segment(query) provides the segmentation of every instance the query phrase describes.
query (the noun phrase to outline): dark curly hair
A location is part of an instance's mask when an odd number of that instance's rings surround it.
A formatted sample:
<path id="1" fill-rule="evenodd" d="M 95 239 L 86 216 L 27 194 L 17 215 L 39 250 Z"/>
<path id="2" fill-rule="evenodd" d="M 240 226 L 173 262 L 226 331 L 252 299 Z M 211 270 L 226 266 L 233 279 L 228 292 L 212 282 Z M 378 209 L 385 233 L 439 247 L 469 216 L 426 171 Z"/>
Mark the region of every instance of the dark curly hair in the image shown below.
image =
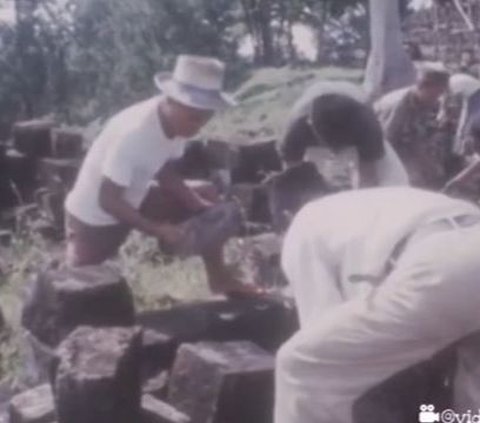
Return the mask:
<path id="1" fill-rule="evenodd" d="M 340 94 L 326 94 L 316 98 L 313 102 L 309 119 L 315 133 L 319 136 L 333 149 L 340 149 L 346 146 L 357 145 L 356 140 L 360 137 L 372 139 L 375 143 L 382 143 L 383 135 L 381 126 L 372 108 L 368 105 L 362 103 L 346 95 Z"/>

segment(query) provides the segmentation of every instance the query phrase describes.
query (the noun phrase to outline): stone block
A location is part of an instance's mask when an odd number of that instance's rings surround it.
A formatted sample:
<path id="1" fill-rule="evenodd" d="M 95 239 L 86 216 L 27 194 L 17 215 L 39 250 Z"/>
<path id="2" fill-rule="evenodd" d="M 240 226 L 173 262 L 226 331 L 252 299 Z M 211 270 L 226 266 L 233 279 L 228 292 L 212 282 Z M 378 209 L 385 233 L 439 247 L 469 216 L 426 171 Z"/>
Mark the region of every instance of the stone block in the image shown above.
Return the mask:
<path id="1" fill-rule="evenodd" d="M 16 149 L 29 157 L 33 157 L 37 158 L 50 156 L 52 153 L 52 145 L 51 138 L 52 136 L 53 122 L 45 120 L 34 120 L 30 121 L 25 121 L 16 123 L 13 128 L 14 145 Z"/>
<path id="2" fill-rule="evenodd" d="M 0 211 L 1 211 L 7 208 L 15 206 L 17 203 L 17 199 L 11 185 L 10 176 L 8 170 L 8 164 L 7 157 L 6 153 L 7 149 L 6 145 L 0 143 L 0 168 L 2 171 L 2 176 L 0 179 Z"/>
<path id="3" fill-rule="evenodd" d="M 54 421 L 55 415 L 54 401 L 51 388 L 49 384 L 46 384 L 17 395 L 10 401 L 9 411 L 10 423 L 50 423 Z"/>
<path id="4" fill-rule="evenodd" d="M 22 365 L 18 372 L 17 377 L 22 386 L 33 386 L 43 384 L 48 382 L 52 382 L 55 370 L 58 363 L 58 358 L 55 353 L 54 349 L 44 344 L 36 338 L 28 331 L 23 331 L 20 340 L 19 354 Z"/>
<path id="5" fill-rule="evenodd" d="M 238 159 L 238 154 L 239 148 L 230 142 L 224 140 L 216 139 L 209 139 L 205 144 L 206 152 L 209 159 L 210 166 L 217 169 L 232 169 L 234 165 Z"/>
<path id="6" fill-rule="evenodd" d="M 166 397 L 167 391 L 168 379 L 168 375 L 167 371 L 160 371 L 155 374 L 142 383 L 142 390 L 143 394 L 148 394 L 158 399 Z"/>
<path id="7" fill-rule="evenodd" d="M 230 245 L 229 251 L 231 255 L 231 259 L 244 275 L 244 279 L 264 288 L 282 287 L 286 286 L 287 282 L 280 265 L 280 259 L 282 247 L 282 239 L 280 235 L 273 233 L 264 233 L 254 236 L 249 236 L 235 240 Z"/>
<path id="8" fill-rule="evenodd" d="M 38 167 L 37 178 L 41 186 L 47 187 L 53 190 L 60 190 L 69 191 L 75 182 L 81 163 L 80 159 L 69 159 L 47 158 L 39 160 Z"/>
<path id="9" fill-rule="evenodd" d="M 147 378 L 160 370 L 168 368 L 173 361 L 177 347 L 177 343 L 172 336 L 152 329 L 145 329 L 143 333 L 142 344 L 142 375 Z"/>
<path id="10" fill-rule="evenodd" d="M 111 328 L 99 329 L 88 327 L 80 327 L 73 332 L 60 346 L 57 351 L 60 361 L 56 375 L 54 387 L 58 423 L 126 423 L 139 422 L 141 413 L 140 363 L 141 359 L 141 330 L 137 328 Z"/>
<path id="11" fill-rule="evenodd" d="M 72 331 L 77 327 L 83 325 L 98 327 L 129 326 L 134 324 L 135 314 L 132 294 L 128 285 L 118 272 L 107 266 L 88 266 L 77 268 L 50 270 L 37 275 L 32 285 L 27 302 L 23 311 L 22 321 L 24 326 L 43 343 L 52 346 L 56 346 Z"/>
<path id="12" fill-rule="evenodd" d="M 267 423 L 272 421 L 272 417 L 274 390 L 273 382 L 274 366 L 274 357 L 257 346 L 249 342 L 243 342 L 215 343 L 202 342 L 197 344 L 185 344 L 180 347 L 172 371 L 169 387 L 168 401 L 175 407 L 190 416 L 194 423 L 221 423 L 225 422 L 234 423 Z"/>
<path id="13" fill-rule="evenodd" d="M 48 222 L 58 231 L 63 232 L 64 228 L 65 211 L 64 207 L 65 197 L 65 190 L 54 190 L 46 188 L 43 188 L 35 192 L 35 200 L 42 213 Z"/>
<path id="14" fill-rule="evenodd" d="M 277 144 L 275 140 L 262 141 L 239 147 L 237 160 L 232 172 L 232 183 L 261 183 L 267 176 L 273 172 L 277 172 L 281 171 L 282 167 L 281 159 L 277 150 Z"/>
<path id="15" fill-rule="evenodd" d="M 208 179 L 211 169 L 211 165 L 204 143 L 200 141 L 191 141 L 186 146 L 183 157 L 177 162 L 179 173 L 186 179 Z"/>
<path id="16" fill-rule="evenodd" d="M 191 421 L 189 417 L 183 413 L 180 412 L 170 405 L 157 399 L 150 395 L 144 395 L 142 398 L 142 416 L 143 418 L 142 423 L 190 423 Z"/>
<path id="17" fill-rule="evenodd" d="M 268 181 L 268 195 L 273 225 L 277 231 L 284 231 L 289 225 L 292 218 L 305 204 L 314 199 L 322 197 L 331 191 L 313 163 L 306 162 L 297 166 L 287 169 L 281 173 L 274 176 Z"/>
<path id="18" fill-rule="evenodd" d="M 6 153 L 6 174 L 10 182 L 10 187 L 13 188 L 13 192 L 15 199 L 15 204 L 27 203 L 33 200 L 33 194 L 37 186 L 36 182 L 37 166 L 37 161 L 17 150 L 9 149 Z"/>
<path id="19" fill-rule="evenodd" d="M 52 156 L 56 158 L 69 159 L 80 158 L 83 153 L 83 148 L 84 140 L 83 133 L 79 130 L 71 128 L 58 128 L 53 130 L 52 137 Z"/>
<path id="20" fill-rule="evenodd" d="M 188 342 L 192 343 L 202 341 L 224 341 L 247 340 L 253 342 L 270 351 L 275 351 L 298 330 L 298 320 L 296 312 L 290 305 L 274 298 L 263 298 L 261 299 L 236 299 L 181 305 L 168 310 L 151 311 L 142 313 L 137 316 L 137 322 L 145 328 L 151 328 L 171 336 L 177 345 Z"/>

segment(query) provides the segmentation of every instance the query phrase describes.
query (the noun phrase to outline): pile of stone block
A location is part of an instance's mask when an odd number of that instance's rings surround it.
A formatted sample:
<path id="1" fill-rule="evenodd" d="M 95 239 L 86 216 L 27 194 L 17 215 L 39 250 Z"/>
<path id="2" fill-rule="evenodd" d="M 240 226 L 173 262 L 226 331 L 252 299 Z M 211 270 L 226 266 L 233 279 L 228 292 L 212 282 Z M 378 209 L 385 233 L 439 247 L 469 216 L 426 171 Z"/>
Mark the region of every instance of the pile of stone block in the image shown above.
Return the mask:
<path id="1" fill-rule="evenodd" d="M 36 204 L 40 210 L 45 223 L 60 232 L 63 227 L 63 199 L 75 180 L 83 155 L 83 135 L 77 129 L 56 127 L 52 121 L 46 120 L 35 120 L 15 123 L 12 133 L 12 140 L 0 147 L 0 165 L 4 172 L 0 186 L 0 211 L 13 210 L 13 215 L 17 215 L 16 208 L 22 206 Z"/>
<path id="2" fill-rule="evenodd" d="M 251 223 L 264 225 L 264 231 L 273 230 L 280 232 L 284 230 L 290 218 L 307 202 L 335 190 L 321 175 L 313 163 L 304 162 L 290 169 L 283 169 L 282 162 L 279 154 L 276 140 L 268 139 L 264 140 L 254 140 L 250 143 L 245 145 L 234 145 L 227 142 L 218 140 L 196 141 L 189 144 L 182 159 L 178 163 L 178 168 L 185 178 L 196 179 L 211 179 L 227 197 L 233 198 L 240 202 L 244 211 L 246 220 Z"/>
<path id="3" fill-rule="evenodd" d="M 178 170 L 186 179 L 211 180 L 227 199 L 234 199 L 242 205 L 245 219 L 250 232 L 282 231 L 290 218 L 304 203 L 329 191 L 324 181 L 314 166 L 302 163 L 297 169 L 282 170 L 282 162 L 277 149 L 277 141 L 273 139 L 252 139 L 250 143 L 243 145 L 235 145 L 223 140 L 211 139 L 191 142 L 187 147 L 184 155 L 178 162 Z M 18 216 L 26 214 L 18 212 L 18 208 L 36 204 L 40 217 L 34 216 L 36 230 L 49 238 L 61 240 L 63 234 L 64 212 L 64 201 L 75 180 L 85 152 L 82 133 L 73 128 L 58 128 L 52 121 L 44 120 L 17 122 L 13 128 L 11 141 L 4 145 L 0 145 L 0 168 L 5 169 L 5 177 L 0 182 L 0 225 L 9 229 L 18 225 Z"/>
<path id="4" fill-rule="evenodd" d="M 296 331 L 298 326 L 295 310 L 278 299 L 229 299 L 178 306 L 168 310 L 135 313 L 132 295 L 125 280 L 113 269 L 105 265 L 81 268 L 50 270 L 40 275 L 33 281 L 23 313 L 23 324 L 32 349 L 32 365 L 37 367 L 37 386 L 14 397 L 9 403 L 9 418 L 12 423 L 129 423 L 133 422 L 156 423 L 267 423 L 272 422 L 274 354 L 278 347 Z"/>

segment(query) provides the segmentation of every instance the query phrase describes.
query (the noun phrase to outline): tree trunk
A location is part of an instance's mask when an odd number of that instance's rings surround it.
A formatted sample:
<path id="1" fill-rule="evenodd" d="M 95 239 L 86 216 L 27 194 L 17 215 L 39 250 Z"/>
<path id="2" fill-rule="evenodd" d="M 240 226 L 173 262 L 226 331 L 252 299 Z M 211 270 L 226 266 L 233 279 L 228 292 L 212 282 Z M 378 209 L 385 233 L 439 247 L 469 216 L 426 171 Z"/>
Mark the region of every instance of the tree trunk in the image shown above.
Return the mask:
<path id="1" fill-rule="evenodd" d="M 382 95 L 396 89 L 402 88 L 411 84 L 415 81 L 416 72 L 414 66 L 403 45 L 398 0 L 369 0 L 370 12 L 370 27 L 371 49 L 365 76 L 364 87 L 371 101 L 373 101 Z"/>
<path id="2" fill-rule="evenodd" d="M 259 0 L 258 7 L 258 23 L 262 44 L 263 64 L 267 66 L 274 65 L 275 61 L 275 53 L 273 33 L 271 23 L 271 19 L 270 0 Z"/>

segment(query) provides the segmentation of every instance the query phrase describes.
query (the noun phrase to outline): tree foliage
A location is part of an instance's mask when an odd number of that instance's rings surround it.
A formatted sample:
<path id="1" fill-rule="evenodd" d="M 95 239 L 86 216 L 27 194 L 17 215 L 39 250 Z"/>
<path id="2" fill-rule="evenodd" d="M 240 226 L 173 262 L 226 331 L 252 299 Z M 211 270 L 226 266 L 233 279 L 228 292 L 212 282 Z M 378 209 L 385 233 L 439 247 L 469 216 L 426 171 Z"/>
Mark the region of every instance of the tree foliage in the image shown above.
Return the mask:
<path id="1" fill-rule="evenodd" d="M 6 123 L 20 117 L 26 118 L 54 113 L 71 122 L 83 123 L 98 116 L 102 116 L 152 93 L 152 76 L 158 71 L 171 69 L 177 55 L 183 53 L 202 54 L 216 56 L 228 62 L 232 77 L 246 67 L 245 59 L 239 55 L 239 45 L 247 39 L 251 40 L 254 50 L 253 64 L 257 65 L 274 66 L 299 61 L 298 53 L 293 41 L 293 26 L 299 23 L 309 26 L 318 33 L 319 46 L 333 34 L 340 45 L 345 34 L 359 33 L 353 26 L 355 14 L 349 13 L 364 2 L 363 0 L 85 0 L 2 0 L 15 2 L 17 17 L 15 25 L 0 23 L 0 114 Z M 319 59 L 325 59 L 319 47 Z"/>

